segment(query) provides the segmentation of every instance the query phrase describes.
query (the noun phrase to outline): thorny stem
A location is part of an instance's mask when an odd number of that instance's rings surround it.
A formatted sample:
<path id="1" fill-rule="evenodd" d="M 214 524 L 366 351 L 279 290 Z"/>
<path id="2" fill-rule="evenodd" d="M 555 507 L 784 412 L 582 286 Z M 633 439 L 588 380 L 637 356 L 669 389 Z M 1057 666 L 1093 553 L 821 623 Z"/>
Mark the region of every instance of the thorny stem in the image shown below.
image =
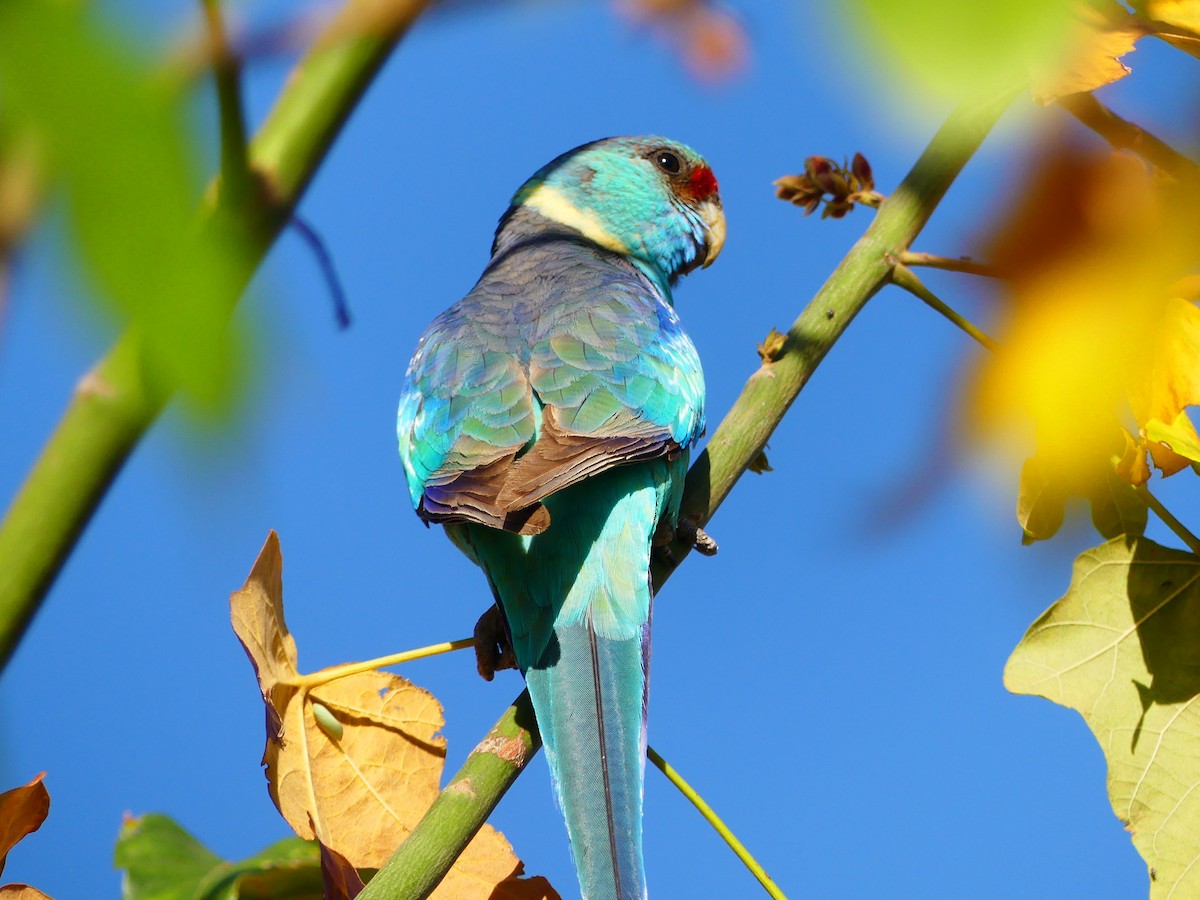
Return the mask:
<path id="1" fill-rule="evenodd" d="M 996 343 L 968 320 L 955 311 L 930 291 L 911 270 L 897 261 L 892 274 L 892 280 L 895 285 L 902 288 L 920 299 L 990 351 L 998 349 Z"/>
<path id="2" fill-rule="evenodd" d="M 759 882 L 771 897 L 777 900 L 786 900 L 786 897 L 757 861 L 737 838 L 723 821 L 681 775 L 652 747 L 647 746 L 647 757 L 695 807 L 727 844 Z"/>
<path id="3" fill-rule="evenodd" d="M 951 258 L 928 253 L 906 250 L 896 255 L 897 261 L 906 266 L 924 267 L 956 272 L 984 277 L 997 278 L 1001 277 L 1000 272 L 994 267 L 968 259 L 960 258 Z"/>
<path id="4" fill-rule="evenodd" d="M 423 658 L 473 647 L 475 643 L 473 637 L 428 646 L 369 660 L 329 667 L 289 679 L 280 679 L 282 683 L 306 689 L 326 684 L 332 681 L 354 675 L 404 663 Z"/>
<path id="5" fill-rule="evenodd" d="M 1138 495 L 1147 505 L 1184 543 L 1195 555 L 1200 556 L 1200 539 L 1184 526 L 1150 491 L 1144 484 L 1133 486 Z"/>

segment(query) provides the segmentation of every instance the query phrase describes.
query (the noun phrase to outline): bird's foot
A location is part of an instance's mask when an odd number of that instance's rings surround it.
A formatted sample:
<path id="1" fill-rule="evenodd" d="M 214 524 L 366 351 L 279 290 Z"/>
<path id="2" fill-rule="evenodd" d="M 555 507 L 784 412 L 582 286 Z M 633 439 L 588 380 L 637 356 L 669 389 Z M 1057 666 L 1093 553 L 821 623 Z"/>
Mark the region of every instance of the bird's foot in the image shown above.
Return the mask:
<path id="1" fill-rule="evenodd" d="M 689 544 L 702 555 L 711 557 L 717 554 L 718 546 L 714 539 L 690 519 L 681 517 L 674 528 L 661 523 L 653 539 L 652 546 L 653 551 L 670 564 L 678 562 L 671 548 L 672 542 L 678 540 Z"/>
<path id="2" fill-rule="evenodd" d="M 496 671 L 505 669 L 518 668 L 503 616 L 499 607 L 494 604 L 479 618 L 474 629 L 475 651 L 477 670 L 481 677 L 488 681 L 493 680 Z"/>
<path id="3" fill-rule="evenodd" d="M 676 529 L 676 537 L 691 543 L 695 550 L 702 555 L 710 557 L 716 555 L 719 549 L 715 540 L 710 536 L 693 521 L 687 518 L 681 517 L 678 522 Z"/>

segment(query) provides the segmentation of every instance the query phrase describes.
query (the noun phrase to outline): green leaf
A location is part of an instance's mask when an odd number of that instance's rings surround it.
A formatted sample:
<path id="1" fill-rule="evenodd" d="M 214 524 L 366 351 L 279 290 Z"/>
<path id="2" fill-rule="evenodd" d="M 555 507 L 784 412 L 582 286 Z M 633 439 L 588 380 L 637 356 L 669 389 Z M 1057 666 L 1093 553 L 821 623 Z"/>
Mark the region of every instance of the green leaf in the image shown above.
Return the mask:
<path id="1" fill-rule="evenodd" d="M 1189 553 L 1165 548 L 1143 538 L 1134 540 L 1116 539 L 1082 554 L 1076 562 L 1069 591 L 1033 624 L 1011 656 L 1005 670 L 1005 686 L 1015 693 L 1039 695 L 1079 711 L 1097 738 L 1108 761 L 1108 791 L 1115 812 L 1126 825 L 1151 872 L 1151 898 L 1200 896 L 1200 703 L 1194 702 L 1200 691 L 1200 559 Z"/>
<path id="2" fill-rule="evenodd" d="M 1023 532 L 1022 543 L 1028 545 L 1034 542 L 1051 538 L 1060 530 L 1064 520 L 1067 494 L 1050 476 L 1039 457 L 1031 457 L 1025 460 L 1021 470 L 1018 487 L 1017 518 Z"/>
<path id="3" fill-rule="evenodd" d="M 201 881 L 222 861 L 170 818 L 159 814 L 149 814 L 138 818 L 127 819 L 120 832 L 114 854 L 114 866 L 125 871 L 122 888 L 122 900 L 192 900 Z"/>
<path id="4" fill-rule="evenodd" d="M 1089 497 L 1093 525 L 1102 536 L 1110 539 L 1122 536 L 1139 537 L 1143 534 L 1148 522 L 1148 508 L 1132 485 L 1112 471 L 1107 471 Z"/>
<path id="5" fill-rule="evenodd" d="M 242 248 L 233 240 L 218 240 L 219 229 L 201 226 L 198 168 L 182 102 L 153 73 L 152 65 L 93 14 L 91 4 L 8 0 L 0 4 L 0 91 L 7 114 L 41 138 L 54 179 L 61 188 L 75 248 L 97 290 L 140 335 L 151 380 L 164 390 L 179 387 L 206 412 L 220 409 L 232 383 L 234 355 L 228 332 L 229 313 L 248 269 Z"/>
<path id="6" fill-rule="evenodd" d="M 288 837 L 240 863 L 227 862 L 211 852 L 169 817 L 159 814 L 149 814 L 139 818 L 128 820 L 121 830 L 114 856 L 115 867 L 125 870 L 122 900 L 321 900 L 323 892 L 319 850 L 315 843 Z"/>

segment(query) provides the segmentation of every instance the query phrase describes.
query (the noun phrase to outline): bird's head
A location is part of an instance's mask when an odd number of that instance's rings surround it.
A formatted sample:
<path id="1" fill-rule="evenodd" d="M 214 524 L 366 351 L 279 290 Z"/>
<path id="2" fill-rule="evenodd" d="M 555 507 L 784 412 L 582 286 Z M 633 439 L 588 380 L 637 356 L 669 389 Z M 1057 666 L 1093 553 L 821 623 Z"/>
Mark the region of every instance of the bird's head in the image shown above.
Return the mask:
<path id="1" fill-rule="evenodd" d="M 548 229 L 567 228 L 608 249 L 627 256 L 659 280 L 668 283 L 699 266 L 712 264 L 725 242 L 725 219 L 715 176 L 703 158 L 688 146 L 654 136 L 609 138 L 586 144 L 562 155 L 538 171 L 517 191 L 496 235 L 500 247 L 506 226 L 520 211 L 524 229 L 537 222 Z"/>

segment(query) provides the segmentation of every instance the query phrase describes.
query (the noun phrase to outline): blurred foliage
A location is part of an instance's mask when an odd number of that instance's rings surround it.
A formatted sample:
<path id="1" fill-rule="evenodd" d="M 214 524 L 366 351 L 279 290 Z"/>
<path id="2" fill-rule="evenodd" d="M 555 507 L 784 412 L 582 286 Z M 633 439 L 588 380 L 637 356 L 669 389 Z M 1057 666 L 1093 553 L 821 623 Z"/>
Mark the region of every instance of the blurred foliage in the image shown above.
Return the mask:
<path id="1" fill-rule="evenodd" d="M 193 138 L 187 129 L 183 99 L 157 81 L 151 64 L 84 4 L 10 0 L 0 5 L 0 88 L 5 128 L 34 134 L 55 192 L 64 202 L 73 246 L 99 297 L 131 325 L 142 341 L 147 370 L 153 386 L 166 391 L 177 386 L 203 411 L 220 411 L 233 384 L 235 355 L 227 321 L 249 268 L 238 243 L 220 234 L 200 212 L 201 191 Z"/>
<path id="2" fill-rule="evenodd" d="M 1005 0 L 1001 2 L 966 2 L 951 0 L 851 0 L 843 5 L 854 25 L 854 41 L 870 46 L 860 48 L 859 59 L 879 59 L 889 71 L 877 73 L 881 84 L 891 83 L 897 73 L 910 88 L 957 100 L 967 93 L 999 90 L 1023 82 L 1029 62 L 1061 55 L 1070 22 L 1069 4 L 1060 0 Z"/>
<path id="3" fill-rule="evenodd" d="M 1047 148 L 1023 184 L 1016 185 L 1017 208 L 998 223 L 983 252 L 1002 275 L 1007 306 L 997 330 L 999 350 L 980 362 L 966 408 L 967 423 L 978 434 L 1000 439 L 1019 451 L 1034 442 L 1044 475 L 1067 493 L 1088 494 L 1111 468 L 1110 458 L 1126 454 L 1122 425 L 1139 438 L 1136 452 L 1147 453 L 1166 476 L 1188 466 L 1187 448 L 1200 443 L 1182 411 L 1200 399 L 1200 309 L 1177 296 L 1179 280 L 1200 265 L 1200 198 L 1194 190 L 1158 175 L 1137 158 L 1123 154 L 1064 146 Z M 1178 432 L 1177 452 L 1146 434 L 1150 427 Z"/>

